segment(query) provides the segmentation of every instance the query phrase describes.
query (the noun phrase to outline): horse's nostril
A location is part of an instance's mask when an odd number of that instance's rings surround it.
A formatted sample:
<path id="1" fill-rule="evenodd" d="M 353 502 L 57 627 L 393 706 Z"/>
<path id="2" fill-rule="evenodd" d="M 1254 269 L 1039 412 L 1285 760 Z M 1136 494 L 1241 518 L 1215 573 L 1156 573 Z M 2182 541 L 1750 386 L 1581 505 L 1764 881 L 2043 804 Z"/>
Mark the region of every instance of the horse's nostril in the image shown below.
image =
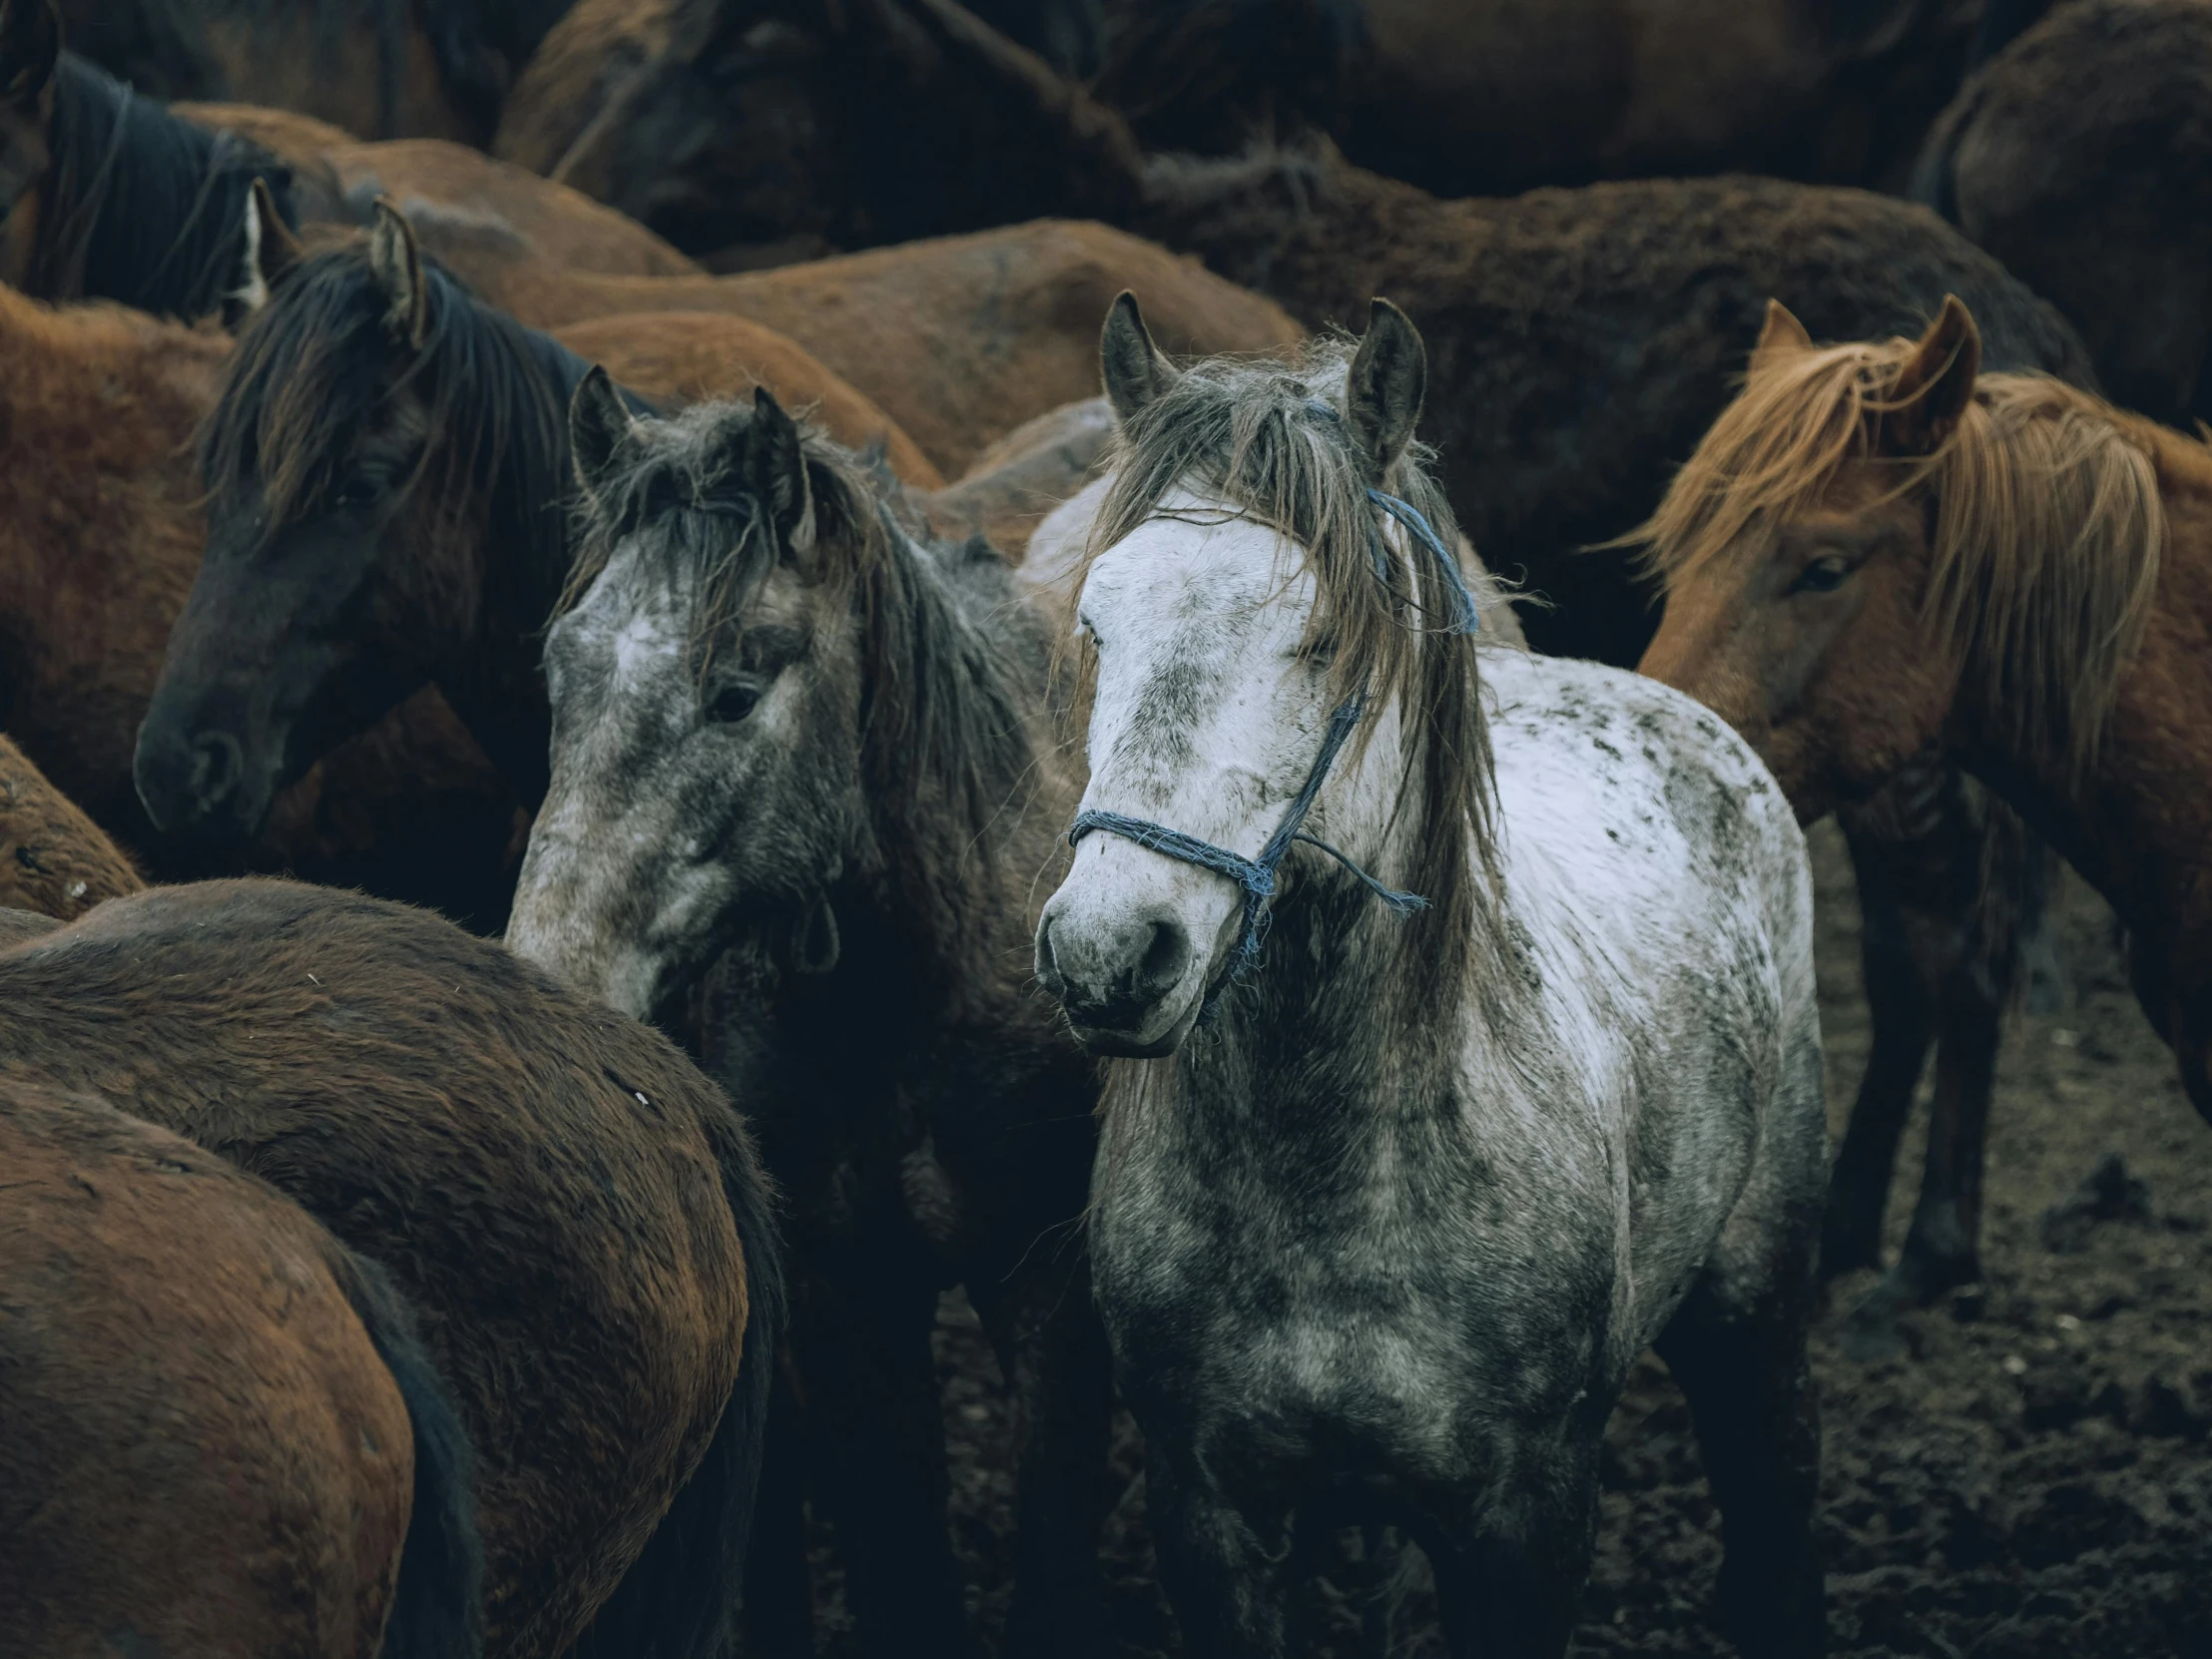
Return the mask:
<path id="1" fill-rule="evenodd" d="M 1163 994 L 1180 983 L 1189 963 L 1191 951 L 1188 933 L 1177 920 L 1165 919 L 1151 923 L 1150 938 L 1139 965 L 1135 988 L 1142 994 Z"/>
<path id="2" fill-rule="evenodd" d="M 1053 920 L 1048 917 L 1039 928 L 1035 949 L 1035 968 L 1038 979 L 1055 997 L 1063 993 L 1065 985 L 1052 944 Z"/>
<path id="3" fill-rule="evenodd" d="M 228 732 L 210 732 L 200 736 L 194 743 L 189 788 L 200 813 L 206 814 L 222 804 L 235 793 L 243 776 L 243 753 L 238 741 Z"/>

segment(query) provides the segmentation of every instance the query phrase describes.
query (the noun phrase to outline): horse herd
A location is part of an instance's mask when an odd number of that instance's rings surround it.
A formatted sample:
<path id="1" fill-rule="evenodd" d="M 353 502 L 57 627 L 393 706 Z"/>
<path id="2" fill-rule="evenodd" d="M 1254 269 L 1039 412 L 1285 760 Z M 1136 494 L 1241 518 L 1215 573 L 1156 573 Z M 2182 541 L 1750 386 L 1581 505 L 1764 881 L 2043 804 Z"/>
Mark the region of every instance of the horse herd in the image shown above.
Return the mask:
<path id="1" fill-rule="evenodd" d="M 1822 1651 L 1818 1425 L 1806 1342 L 1821 1280 L 1878 1263 L 1893 1158 L 1930 1047 L 1939 1050 L 1927 1178 L 1904 1254 L 1858 1319 L 1867 1336 L 1976 1275 L 1981 1152 L 2001 1011 L 2035 951 L 2053 847 L 2126 924 L 2141 1001 L 2211 1119 L 2212 448 L 2166 424 L 2196 412 L 2206 339 L 2061 312 L 1925 209 L 1857 191 L 1728 176 L 1444 202 L 1312 142 L 1213 159 L 1145 154 L 1173 111 L 1127 120 L 951 0 L 854 0 L 831 31 L 868 87 L 969 137 L 957 189 L 903 161 L 803 174 L 810 224 L 964 234 L 720 276 L 578 191 L 449 144 L 367 143 L 280 110 L 157 104 L 67 52 L 49 0 L 0 0 L 0 1652 L 708 1656 L 814 1650 L 806 1504 L 831 1519 L 856 1637 L 866 1651 L 972 1652 L 931 1341 L 943 1292 L 964 1287 L 1012 1396 L 1018 1496 L 1006 1654 L 1097 1651 L 1109 1425 L 1118 1397 L 1145 1432 L 1147 1520 L 1188 1651 L 1263 1659 L 1296 1651 L 1302 1586 L 1341 1525 L 1397 1526 L 1430 1560 L 1451 1652 L 1561 1655 L 1592 1556 L 1601 1434 L 1634 1361 L 1655 1346 L 1687 1395 L 1725 1531 L 1720 1623 L 1749 1656 Z M 2162 0 L 2076 0 L 1999 54 L 1936 126 L 1922 168 L 1961 223 L 2037 224 L 1993 182 L 2051 54 L 2083 31 L 2212 67 L 2212 29 Z M 1803 822 L 1838 811 L 1861 878 L 1875 1053 L 1831 1169 Z M 665 39 L 547 168 L 625 206 L 704 200 L 645 188 L 657 99 L 704 61 L 700 19 L 584 4 L 553 31 L 661 18 Z M 2077 221 L 2045 214 L 2060 297 L 2102 293 Z M 961 224 L 982 202 L 1041 194 L 1110 223 Z M 409 106 L 406 40 L 383 39 L 376 123 Z M 816 234 L 741 190 L 757 241 Z M 1082 7 L 1051 7 L 1058 52 L 1083 54 Z"/>

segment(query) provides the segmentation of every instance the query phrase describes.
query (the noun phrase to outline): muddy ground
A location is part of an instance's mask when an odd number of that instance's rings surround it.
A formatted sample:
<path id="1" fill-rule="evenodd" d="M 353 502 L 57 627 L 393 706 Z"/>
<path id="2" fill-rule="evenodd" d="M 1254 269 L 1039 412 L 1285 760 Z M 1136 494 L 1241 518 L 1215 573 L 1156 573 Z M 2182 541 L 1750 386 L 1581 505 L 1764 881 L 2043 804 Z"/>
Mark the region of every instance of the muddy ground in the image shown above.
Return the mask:
<path id="1" fill-rule="evenodd" d="M 2212 1136 L 2184 1099 L 2168 1058 L 2129 995 L 2108 910 L 2075 881 L 2061 909 L 2069 982 L 2060 1012 L 2013 1016 L 2002 1060 L 1990 1141 L 1983 1288 L 1906 1320 L 1907 1355 L 1867 1364 L 1844 1353 L 1844 1319 L 1873 1276 L 1841 1283 L 1815 1340 L 1825 1433 L 1824 1536 L 1833 1653 L 1964 1659 L 2204 1659 L 2212 1655 Z M 1656 1360 L 1645 1360 L 1609 1429 L 1600 1543 L 1575 1652 L 1704 1655 L 1732 1652 L 1707 1613 L 1719 1560 L 1718 1528 L 1681 1397 Z M 987 1633 L 1003 1618 L 1011 1506 L 996 1370 L 961 1303 L 949 1298 L 938 1347 L 955 1457 L 955 1544 L 978 1586 L 976 1617 Z M 1839 1133 L 1862 1070 L 1869 1029 L 1859 982 L 1856 899 L 1840 838 L 1825 825 L 1814 837 L 1821 916 L 1820 961 L 1832 1125 Z M 1121 1659 L 1148 1659 L 1183 1652 L 1152 1572 L 1137 1433 L 1123 1420 L 1112 1471 L 1120 1497 L 1107 1535 L 1111 1629 Z M 2079 1254 L 2054 1254 L 2039 1237 L 2039 1218 L 2112 1152 L 2149 1191 L 2145 1215 L 2093 1226 Z M 1320 1654 L 1359 1654 L 1362 1568 L 1352 1563 L 1312 1588 Z M 1393 1620 L 1392 1655 L 1442 1654 L 1416 1560 Z M 1893 1198 L 1892 1249 L 1900 1241 L 1919 1176 L 1917 1147 L 1910 1139 Z M 823 1575 L 834 1654 L 847 1650 L 832 1570 Z"/>

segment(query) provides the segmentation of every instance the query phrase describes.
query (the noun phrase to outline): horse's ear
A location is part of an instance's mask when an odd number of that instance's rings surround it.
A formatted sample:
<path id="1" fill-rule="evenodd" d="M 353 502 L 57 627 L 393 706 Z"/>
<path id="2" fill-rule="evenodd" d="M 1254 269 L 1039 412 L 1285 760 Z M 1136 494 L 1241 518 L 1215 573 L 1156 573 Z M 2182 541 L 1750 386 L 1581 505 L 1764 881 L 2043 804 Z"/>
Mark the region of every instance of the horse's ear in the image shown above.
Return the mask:
<path id="1" fill-rule="evenodd" d="M 815 538 L 815 515 L 811 481 L 800 427 L 764 384 L 756 387 L 754 418 L 747 427 L 742 463 L 746 492 L 768 507 L 780 546 L 802 555 L 812 550 Z"/>
<path id="2" fill-rule="evenodd" d="M 374 203 L 374 224 L 370 234 L 369 263 L 372 276 L 386 299 L 385 323 L 394 340 L 412 349 L 419 349 L 428 335 L 428 291 L 419 250 L 410 223 L 388 198 L 379 196 Z"/>
<path id="3" fill-rule="evenodd" d="M 54 0 L 0 0 L 0 99 L 26 113 L 37 107 L 53 78 L 61 48 L 62 22 Z"/>
<path id="4" fill-rule="evenodd" d="M 1372 300 L 1370 324 L 1348 373 L 1346 397 L 1347 430 L 1367 462 L 1373 482 L 1380 483 L 1410 442 L 1424 401 L 1426 368 L 1425 347 L 1419 333 L 1405 313 L 1385 299 Z"/>
<path id="5" fill-rule="evenodd" d="M 1751 355 L 1751 368 L 1755 372 L 1778 357 L 1811 349 L 1814 343 L 1810 334 L 1799 319 L 1778 299 L 1770 297 L 1760 337 Z"/>
<path id="6" fill-rule="evenodd" d="M 577 385 L 570 401 L 569 421 L 572 455 L 579 483 L 587 498 L 601 501 L 618 453 L 635 431 L 635 422 L 605 367 L 594 364 Z"/>
<path id="7" fill-rule="evenodd" d="M 1978 370 L 1980 344 L 1977 328 L 1965 304 L 1954 294 L 1946 294 L 1942 308 L 1896 379 L 1883 420 L 1882 439 L 1884 448 L 1906 454 L 1930 454 L 1948 438 L 1971 399 Z"/>
<path id="8" fill-rule="evenodd" d="M 1126 421 L 1168 389 L 1179 376 L 1179 371 L 1159 352 L 1150 335 L 1134 293 L 1125 289 L 1112 303 L 1102 329 L 1100 350 L 1103 386 L 1118 421 Z"/>
<path id="9" fill-rule="evenodd" d="M 303 249 L 284 220 L 264 177 L 255 176 L 246 205 L 244 230 L 245 250 L 241 286 L 232 296 L 239 315 L 226 319 L 233 323 L 267 304 L 274 286 L 303 258 Z"/>

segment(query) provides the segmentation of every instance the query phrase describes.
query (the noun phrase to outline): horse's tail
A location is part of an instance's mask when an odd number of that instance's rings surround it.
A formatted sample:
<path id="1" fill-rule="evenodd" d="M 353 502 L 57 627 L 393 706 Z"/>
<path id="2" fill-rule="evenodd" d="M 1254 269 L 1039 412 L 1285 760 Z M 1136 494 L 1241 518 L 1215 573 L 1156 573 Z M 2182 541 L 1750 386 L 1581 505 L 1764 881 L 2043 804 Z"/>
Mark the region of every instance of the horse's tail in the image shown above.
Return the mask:
<path id="1" fill-rule="evenodd" d="M 639 1555 L 575 1646 L 574 1659 L 723 1659 L 734 1642 L 777 1357 L 787 1320 L 787 1298 L 774 1188 L 742 1123 L 732 1111 L 718 1142 L 724 1190 L 744 1256 L 749 1306 L 739 1374 L 707 1451 Z"/>
<path id="2" fill-rule="evenodd" d="M 419 1343 L 411 1310 L 378 1265 L 348 1252 L 349 1273 L 339 1277 L 347 1299 L 400 1391 L 410 1423 L 414 1447 L 412 1506 L 381 1653 L 385 1659 L 477 1659 L 482 1650 L 482 1556 L 475 1524 L 472 1447 L 435 1367 Z"/>

